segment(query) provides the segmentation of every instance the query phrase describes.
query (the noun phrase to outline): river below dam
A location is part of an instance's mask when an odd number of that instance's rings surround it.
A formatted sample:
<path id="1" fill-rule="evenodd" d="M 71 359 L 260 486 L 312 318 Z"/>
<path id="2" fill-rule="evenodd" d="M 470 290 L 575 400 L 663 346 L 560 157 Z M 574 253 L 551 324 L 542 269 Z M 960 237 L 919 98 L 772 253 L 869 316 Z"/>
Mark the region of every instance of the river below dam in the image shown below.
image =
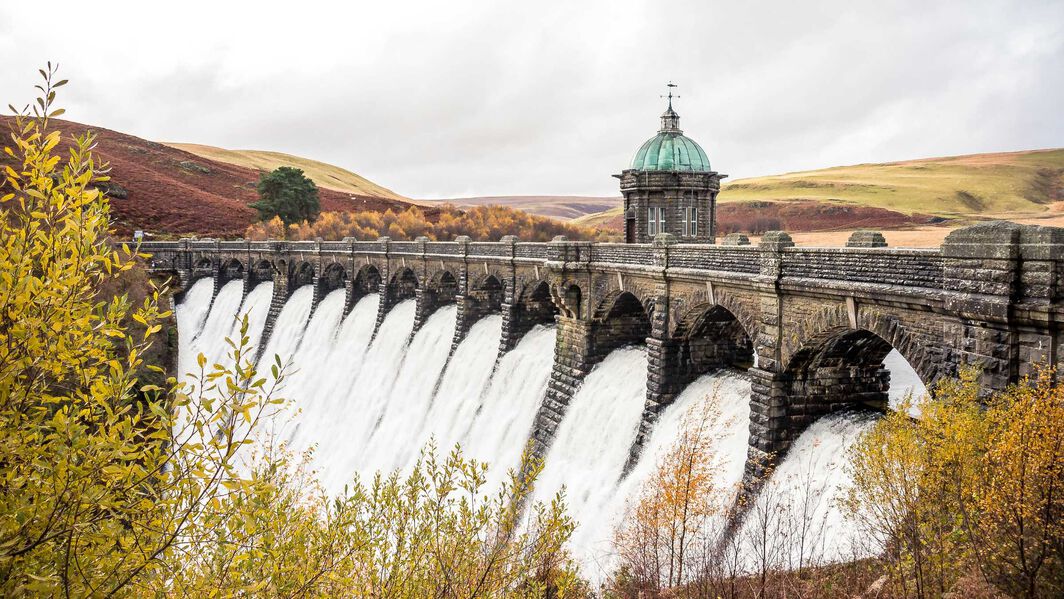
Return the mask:
<path id="1" fill-rule="evenodd" d="M 444 454 L 459 443 L 466 456 L 490 463 L 489 488 L 499 485 L 509 469 L 518 468 L 551 374 L 556 336 L 555 326 L 536 326 L 496 363 L 503 318 L 494 314 L 478 320 L 451 354 L 457 307 L 447 305 L 433 313 L 412 337 L 416 305 L 410 299 L 393 306 L 373 338 L 379 298 L 374 294 L 363 297 L 344 317 L 344 290 L 331 291 L 312 312 L 312 286 L 297 288 L 278 317 L 262 357 L 263 365 L 272 363 L 275 354 L 296 365 L 280 395 L 294 402 L 286 417 L 270 423 L 271 431 L 297 453 L 313 448 L 313 466 L 326 492 L 338 494 L 357 472 L 365 480 L 378 470 L 410 470 L 425 445 L 433 440 Z M 742 372 L 726 370 L 702 376 L 691 383 L 661 415 L 637 463 L 625 475 L 625 465 L 641 421 L 647 386 L 647 354 L 641 345 L 615 349 L 587 375 L 557 429 L 534 494 L 543 501 L 564 487 L 569 512 L 578 524 L 570 544 L 587 577 L 600 580 L 614 564 L 611 546 L 614 530 L 661 459 L 678 440 L 684 420 L 713 396 L 716 416 L 703 432 L 713 443 L 715 486 L 723 490 L 720 502 L 730 503 L 742 478 L 748 443 L 750 381 Z M 799 436 L 754 503 L 753 512 L 778 514 L 797 509 L 811 534 L 796 550 L 794 543 L 781 544 L 772 554 L 777 566 L 790 567 L 805 563 L 839 561 L 861 554 L 857 529 L 846 522 L 835 500 L 847 483 L 846 450 L 875 420 L 875 414 L 842 412 L 821 418 Z M 193 372 L 197 354 L 204 353 L 211 364 L 222 360 L 227 352 L 226 338 L 239 333 L 238 315 L 247 314 L 252 344 L 260 340 L 273 292 L 272 282 L 258 285 L 241 302 L 242 282 L 228 282 L 212 300 L 213 282 L 203 278 L 188 289 L 176 311 L 180 340 L 178 358 L 180 373 Z M 925 393 L 914 371 L 895 351 L 883 362 L 891 372 L 891 407 L 909 393 Z M 739 538 L 757 536 L 750 518 L 739 529 Z M 739 558 L 750 566 L 754 556 Z"/>

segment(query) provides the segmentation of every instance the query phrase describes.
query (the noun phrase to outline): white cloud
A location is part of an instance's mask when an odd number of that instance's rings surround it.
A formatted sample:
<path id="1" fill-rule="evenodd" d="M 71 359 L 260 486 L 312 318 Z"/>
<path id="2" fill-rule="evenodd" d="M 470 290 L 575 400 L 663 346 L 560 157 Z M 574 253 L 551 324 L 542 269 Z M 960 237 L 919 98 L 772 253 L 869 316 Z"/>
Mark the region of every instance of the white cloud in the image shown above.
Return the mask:
<path id="1" fill-rule="evenodd" d="M 624 168 L 639 144 L 656 130 L 664 81 L 677 80 L 682 98 L 676 103 L 685 131 L 705 147 L 715 168 L 736 177 L 832 165 L 937 155 L 1064 146 L 1064 4 L 1054 0 L 1021 2 L 652 2 L 443 2 L 271 3 L 185 2 L 51 3 L 52 17 L 41 20 L 37 8 L 0 5 L 0 85 L 7 103 L 28 100 L 37 65 L 58 60 L 72 82 L 64 102 L 72 119 L 156 139 L 283 151 L 336 163 L 413 197 L 546 193 L 608 195 L 617 192 L 612 174 Z"/>

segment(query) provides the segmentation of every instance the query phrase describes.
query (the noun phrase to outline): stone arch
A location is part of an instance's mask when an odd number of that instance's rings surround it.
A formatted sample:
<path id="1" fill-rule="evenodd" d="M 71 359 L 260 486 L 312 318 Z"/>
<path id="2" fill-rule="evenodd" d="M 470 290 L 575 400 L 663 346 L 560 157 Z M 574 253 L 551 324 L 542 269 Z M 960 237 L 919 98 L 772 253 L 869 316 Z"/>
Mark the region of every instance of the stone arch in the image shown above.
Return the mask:
<path id="1" fill-rule="evenodd" d="M 782 359 L 784 364 L 792 362 L 797 354 L 846 331 L 865 330 L 875 335 L 892 348 L 897 350 L 916 372 L 923 384 L 929 386 L 945 375 L 930 354 L 928 346 L 916 340 L 898 317 L 886 314 L 876 309 L 863 308 L 857 311 L 856 328 L 851 323 L 847 307 L 843 304 L 823 308 L 812 318 L 796 323 L 793 334 L 786 337 Z"/>
<path id="2" fill-rule="evenodd" d="M 651 331 L 651 323 L 647 308 L 634 293 L 626 292 L 613 293 L 600 305 L 594 320 L 596 324 L 596 343 L 603 348 L 614 348 L 631 344 L 644 344 Z"/>
<path id="3" fill-rule="evenodd" d="M 319 280 L 320 291 L 323 296 L 334 290 L 344 288 L 348 278 L 348 274 L 343 264 L 334 262 L 327 265 L 322 271 Z"/>
<path id="4" fill-rule="evenodd" d="M 289 293 L 293 292 L 298 288 L 304 285 L 312 284 L 315 276 L 315 269 L 313 264 L 309 262 L 300 262 L 289 266 L 288 289 Z"/>
<path id="5" fill-rule="evenodd" d="M 222 262 L 219 267 L 218 275 L 219 279 L 219 287 L 230 281 L 242 279 L 245 269 L 243 264 L 239 259 L 232 258 Z"/>
<path id="6" fill-rule="evenodd" d="M 517 297 L 515 304 L 520 313 L 520 318 L 530 328 L 535 325 L 553 323 L 559 310 L 552 297 L 549 282 L 542 280 L 534 280 L 526 283 Z"/>
<path id="7" fill-rule="evenodd" d="M 200 278 L 207 277 L 212 277 L 214 273 L 215 260 L 211 257 L 202 257 L 193 264 L 192 269 L 192 280 L 194 281 Z"/>
<path id="8" fill-rule="evenodd" d="M 908 361 L 924 384 L 934 382 L 936 375 L 929 361 L 898 319 L 873 313 L 857 318 L 856 326 L 851 322 L 845 305 L 825 309 L 798 330 L 796 347 L 784 357 L 780 378 L 785 399 L 786 436 L 792 439 L 819 417 L 841 409 L 864 408 L 886 411 L 889 405 L 890 372 L 883 365 L 884 358 L 895 348 Z"/>
<path id="9" fill-rule="evenodd" d="M 613 290 L 607 293 L 597 306 L 592 316 L 595 320 L 603 320 L 618 309 L 627 310 L 637 304 L 646 317 L 649 319 L 653 312 L 653 297 L 638 297 L 634 291 Z"/>
<path id="10" fill-rule="evenodd" d="M 260 283 L 270 280 L 272 281 L 277 271 L 274 265 L 270 260 L 262 259 L 253 263 L 249 269 L 249 289 Z"/>
<path id="11" fill-rule="evenodd" d="M 373 264 L 365 264 L 356 272 L 352 284 L 353 288 L 358 291 L 359 296 L 369 293 L 375 293 L 379 292 L 382 278 L 379 270 Z"/>
<path id="12" fill-rule="evenodd" d="M 559 308 L 560 312 L 569 318 L 578 318 L 582 316 L 583 300 L 583 292 L 580 286 L 575 283 L 570 283 L 559 286 L 554 297 L 555 303 Z"/>
<path id="13" fill-rule="evenodd" d="M 429 316 L 445 305 L 455 303 L 458 296 L 458 280 L 450 271 L 442 270 L 436 272 L 416 291 L 417 303 L 415 314 L 414 332 L 419 330 Z"/>
<path id="14" fill-rule="evenodd" d="M 398 302 L 403 300 L 415 298 L 419 283 L 416 273 L 410 267 L 404 267 L 395 272 L 390 279 L 387 285 L 387 292 L 393 302 Z"/>
<path id="15" fill-rule="evenodd" d="M 441 270 L 434 273 L 424 286 L 424 292 L 434 294 L 434 302 L 439 305 L 454 303 L 459 291 L 458 284 L 458 278 L 451 272 L 447 270 Z"/>
<path id="16" fill-rule="evenodd" d="M 505 285 L 499 278 L 492 274 L 487 274 L 478 278 L 475 282 L 471 282 L 465 295 L 466 303 L 465 310 L 471 314 L 475 313 L 478 318 L 491 313 L 500 314 L 505 296 Z"/>
<path id="17" fill-rule="evenodd" d="M 689 380 L 718 368 L 729 366 L 745 370 L 753 365 L 753 341 L 756 336 L 756 329 L 751 329 L 735 314 L 720 303 L 703 302 L 690 307 L 678 320 L 673 336 L 678 345 L 678 365 L 684 378 Z"/>

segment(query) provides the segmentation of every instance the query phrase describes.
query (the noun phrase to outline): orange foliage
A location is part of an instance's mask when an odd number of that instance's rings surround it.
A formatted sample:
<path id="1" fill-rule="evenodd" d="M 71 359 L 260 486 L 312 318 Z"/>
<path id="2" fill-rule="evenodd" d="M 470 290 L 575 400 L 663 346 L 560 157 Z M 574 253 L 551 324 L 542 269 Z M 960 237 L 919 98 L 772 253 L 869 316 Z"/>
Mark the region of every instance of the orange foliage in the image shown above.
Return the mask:
<path id="1" fill-rule="evenodd" d="M 257 240 L 274 239 L 311 240 L 317 238 L 328 240 L 340 240 L 346 237 L 352 237 L 358 240 L 373 240 L 386 235 L 394 240 L 412 240 L 422 235 L 432 240 L 451 240 L 463 234 L 477 241 L 496 241 L 505 235 L 515 235 L 523 241 L 549 241 L 559 234 L 573 240 L 589 240 L 604 241 L 608 239 L 608 232 L 598 229 L 569 224 L 553 219 L 499 206 L 483 206 L 466 210 L 444 207 L 435 222 L 429 220 L 419 208 L 413 207 L 398 213 L 393 211 L 325 212 L 316 221 L 290 225 L 286 231 L 279 219 L 251 225 L 245 233 L 245 238 Z"/>

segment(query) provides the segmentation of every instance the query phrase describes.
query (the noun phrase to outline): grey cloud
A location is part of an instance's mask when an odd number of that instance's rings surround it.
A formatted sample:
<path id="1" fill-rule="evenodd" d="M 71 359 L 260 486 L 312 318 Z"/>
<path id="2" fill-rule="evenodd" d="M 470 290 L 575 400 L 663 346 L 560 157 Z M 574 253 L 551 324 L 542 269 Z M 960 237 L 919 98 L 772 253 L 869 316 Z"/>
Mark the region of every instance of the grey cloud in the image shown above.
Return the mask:
<path id="1" fill-rule="evenodd" d="M 412 197 L 515 194 L 614 194 L 616 181 L 608 176 L 623 169 L 640 143 L 656 130 L 664 80 L 680 82 L 682 127 L 706 148 L 714 167 L 735 177 L 852 163 L 947 154 L 1064 146 L 1064 4 L 1052 0 L 1023 2 L 656 2 L 649 1 L 576 3 L 480 2 L 365 4 L 343 6 L 325 20 L 312 2 L 299 13 L 267 6 L 251 15 L 226 6 L 217 16 L 203 4 L 170 15 L 134 3 L 101 16 L 88 12 L 69 22 L 41 24 L 9 5 L 0 8 L 0 48 L 16 48 L 0 73 L 0 85 L 18 100 L 40 61 L 58 58 L 73 81 L 67 100 L 71 118 L 156 139 L 283 151 L 339 164 Z M 52 35 L 44 47 L 28 44 L 45 26 L 72 31 L 88 22 L 89 29 L 124 33 L 100 36 L 91 57 L 61 35 Z"/>

